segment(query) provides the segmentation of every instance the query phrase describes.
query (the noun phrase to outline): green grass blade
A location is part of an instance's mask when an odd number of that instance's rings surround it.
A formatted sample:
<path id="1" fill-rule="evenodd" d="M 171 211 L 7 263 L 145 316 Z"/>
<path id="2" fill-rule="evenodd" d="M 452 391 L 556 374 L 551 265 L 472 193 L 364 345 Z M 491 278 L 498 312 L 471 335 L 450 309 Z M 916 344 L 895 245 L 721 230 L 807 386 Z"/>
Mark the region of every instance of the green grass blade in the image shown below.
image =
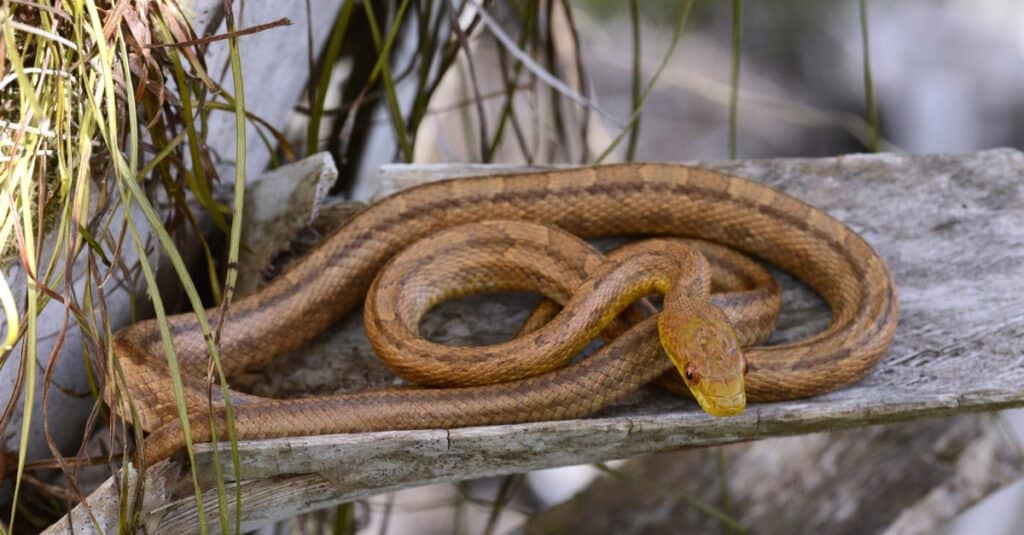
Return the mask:
<path id="1" fill-rule="evenodd" d="M 340 55 L 342 46 L 356 2 L 352 1 L 346 1 L 338 17 L 332 30 L 324 56 L 321 60 L 322 67 L 312 102 L 307 130 L 307 143 L 306 156 L 311 155 L 319 149 L 319 138 L 320 126 L 324 110 L 326 98 L 331 80 L 331 74 Z"/>
<path id="2" fill-rule="evenodd" d="M 730 159 L 735 159 L 737 154 L 738 120 L 739 86 L 742 33 L 742 15 L 743 5 L 742 0 L 733 0 L 732 41 L 732 55 L 729 114 L 729 143 L 728 150 Z"/>
<path id="3" fill-rule="evenodd" d="M 870 149 L 874 152 L 879 152 L 880 147 L 877 112 L 875 100 L 873 79 L 870 63 L 869 28 L 867 6 L 867 0 L 859 0 L 859 9 L 862 43 L 863 65 L 863 75 L 865 90 L 865 102 L 871 133 Z"/>
<path id="4" fill-rule="evenodd" d="M 228 40 L 234 92 L 236 139 L 236 155 L 234 197 L 234 211 L 232 219 L 227 269 L 224 288 L 224 295 L 215 340 L 219 340 L 219 333 L 227 318 L 227 311 L 232 301 L 238 274 L 238 262 L 241 240 L 246 180 L 246 120 L 244 83 L 237 37 L 232 35 Z M 220 381 L 226 416 L 235 481 L 241 481 L 241 475 L 233 406 L 230 397 L 230 388 L 219 359 L 214 359 L 214 365 Z M 214 454 L 214 466 L 217 471 L 218 500 L 222 503 L 222 517 L 227 514 L 223 509 L 226 504 L 223 498 L 224 487 L 223 478 L 220 472 L 219 454 Z M 241 533 L 241 485 L 235 485 L 235 516 L 234 533 Z M 228 32 L 233 34 L 235 30 L 234 19 L 230 2 L 225 2 L 225 8 Z M 217 433 L 213 432 L 213 440 L 216 445 Z M 227 532 L 225 519 L 223 531 Z M 216 418 L 211 418 L 211 422 L 215 422 Z"/>
<path id="5" fill-rule="evenodd" d="M 365 11 L 368 23 L 378 55 L 378 59 L 372 72 L 380 72 L 386 92 L 387 102 L 394 131 L 398 141 L 399 148 L 406 162 L 413 161 L 413 149 L 397 98 L 397 93 L 391 71 L 389 59 L 391 48 L 404 19 L 404 14 L 410 3 L 409 0 L 403 0 L 400 5 L 394 21 L 390 28 L 387 40 L 383 43 L 376 18 L 370 5 L 365 5 Z"/>
<path id="6" fill-rule="evenodd" d="M 682 34 L 683 29 L 688 18 L 694 2 L 693 0 L 686 0 L 682 7 L 674 29 L 672 38 L 669 46 L 658 67 L 646 86 L 641 97 L 639 106 L 631 115 L 626 125 L 594 161 L 595 165 L 600 163 L 607 158 L 627 133 L 631 130 L 638 119 L 647 99 L 650 95 L 656 82 L 666 67 L 673 54 Z"/>
<path id="7" fill-rule="evenodd" d="M 642 76 L 641 33 L 639 15 L 639 0 L 629 0 L 629 8 L 632 36 L 632 47 L 631 102 L 632 113 L 636 114 L 636 120 L 629 125 L 629 137 L 625 159 L 627 161 L 634 161 L 636 146 L 638 141 L 642 114 L 641 96 Z"/>

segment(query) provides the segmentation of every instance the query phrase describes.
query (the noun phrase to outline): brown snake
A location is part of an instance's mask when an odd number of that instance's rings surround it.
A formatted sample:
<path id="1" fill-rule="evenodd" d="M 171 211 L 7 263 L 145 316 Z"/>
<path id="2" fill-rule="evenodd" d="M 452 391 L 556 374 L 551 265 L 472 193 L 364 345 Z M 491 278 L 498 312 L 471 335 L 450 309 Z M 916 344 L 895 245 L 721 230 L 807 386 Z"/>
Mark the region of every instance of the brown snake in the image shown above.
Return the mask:
<path id="1" fill-rule="evenodd" d="M 893 276 L 881 258 L 859 235 L 823 212 L 766 186 L 709 170 L 666 164 L 628 164 L 519 175 L 481 177 L 429 183 L 386 198 L 353 217 L 320 247 L 260 291 L 233 304 L 220 334 L 221 360 L 227 377 L 267 364 L 275 355 L 296 349 L 361 304 L 369 291 L 379 302 L 375 313 L 367 312 L 367 334 L 397 342 L 399 358 L 410 348 L 426 351 L 424 373 L 400 361 L 388 364 L 423 385 L 475 384 L 453 388 L 387 389 L 325 397 L 294 399 L 268 399 L 231 391 L 238 439 L 401 429 L 442 428 L 585 417 L 676 366 L 709 413 L 722 401 L 722 414 L 736 413 L 735 381 L 719 374 L 738 374 L 740 394 L 758 402 L 813 396 L 860 380 L 889 349 L 899 317 Z M 762 340 L 773 326 L 775 312 L 765 312 L 763 289 L 739 283 L 740 292 L 711 298 L 724 312 L 706 302 L 710 281 L 702 259 L 685 246 L 673 257 L 637 249 L 619 256 L 617 264 L 604 264 L 585 254 L 562 254 L 561 264 L 547 265 L 541 256 L 517 256 L 522 248 L 505 239 L 518 233 L 540 253 L 563 250 L 560 231 L 501 224 L 453 228 L 496 218 L 547 224 L 580 237 L 640 235 L 683 236 L 711 241 L 766 261 L 796 276 L 823 297 L 833 313 L 830 325 L 820 333 L 789 344 L 735 348 Z M 125 381 L 108 381 L 104 396 L 116 411 L 151 433 L 145 444 L 145 461 L 152 464 L 185 445 L 157 323 L 145 320 L 118 331 L 112 343 Z M 439 346 L 415 337 L 419 317 L 437 302 L 470 292 L 522 289 L 539 290 L 566 307 L 554 320 L 502 345 L 471 349 Z M 207 345 L 193 313 L 169 317 L 170 332 L 180 363 L 193 441 L 211 441 Z M 598 335 L 629 303 L 654 291 L 665 293 L 665 313 L 639 321 L 579 363 L 562 366 L 581 346 L 563 326 L 582 324 L 586 340 Z M 700 319 L 683 333 L 663 330 L 679 323 L 668 318 L 673 289 L 662 274 L 638 284 L 622 266 L 632 261 L 646 274 L 652 262 L 677 273 L 681 306 Z M 665 359 L 657 332 L 661 323 L 663 344 L 701 344 L 725 355 L 724 365 L 677 355 Z M 410 248 L 410 275 L 374 278 L 399 252 L 427 236 L 435 236 Z M 544 275 L 548 269 L 573 271 L 588 293 Z M 219 439 L 226 437 L 219 387 L 212 393 Z M 540 359 L 538 348 L 553 341 L 563 344 L 555 361 Z M 761 277 L 726 258 L 736 279 Z M 599 312 L 584 312 L 576 302 L 602 300 Z M 714 277 L 728 276 L 731 269 L 717 264 Z"/>

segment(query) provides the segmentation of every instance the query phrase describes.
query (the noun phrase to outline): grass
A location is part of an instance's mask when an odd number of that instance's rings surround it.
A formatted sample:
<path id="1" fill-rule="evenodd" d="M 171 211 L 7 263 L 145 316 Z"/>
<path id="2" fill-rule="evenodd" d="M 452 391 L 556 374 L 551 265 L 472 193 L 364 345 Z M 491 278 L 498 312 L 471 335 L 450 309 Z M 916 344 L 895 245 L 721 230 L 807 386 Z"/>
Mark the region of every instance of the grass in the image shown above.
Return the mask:
<path id="1" fill-rule="evenodd" d="M 177 273 L 195 310 L 202 314 L 204 304 L 175 243 L 175 235 L 188 228 L 200 230 L 187 198 L 195 199 L 223 226 L 231 210 L 212 200 L 213 172 L 204 165 L 210 158 L 203 148 L 202 131 L 205 111 L 192 105 L 212 99 L 199 48 L 188 43 L 194 36 L 185 17 L 174 2 L 147 2 L 148 17 L 95 0 L 72 3 L 5 1 L 0 5 L 0 31 L 3 35 L 2 108 L 0 187 L 5 193 L 0 204 L 0 241 L 7 266 L 18 262 L 28 275 L 22 307 L 14 307 L 8 280 L 0 284 L 0 296 L 9 326 L 23 325 L 20 352 L 24 395 L 15 485 L 7 526 L 34 529 L 19 520 L 18 510 L 30 511 L 31 503 L 20 502 L 31 426 L 36 425 L 31 408 L 37 395 L 36 366 L 24 364 L 42 360 L 37 342 L 43 333 L 37 316 L 45 306 L 64 306 L 64 320 L 56 334 L 58 342 L 48 356 L 46 387 L 71 323 L 83 333 L 90 377 L 116 381 L 117 364 L 106 343 L 110 333 L 107 315 L 110 281 L 144 281 L 160 324 L 169 366 L 176 370 L 177 361 L 164 320 L 166 313 L 151 257 L 154 237 Z M 58 457 L 58 464 L 74 491 L 73 461 Z M 237 223 L 232 233 L 231 255 L 238 256 Z M 180 415 L 185 413 L 179 380 L 176 391 Z M 236 113 L 245 103 L 237 92 L 233 101 Z M 173 99 L 166 82 L 173 79 L 177 88 Z M 122 519 L 126 530 L 134 519 L 129 515 Z M 15 395 L 4 414 L 13 414 Z M 142 213 L 146 228 L 136 218 L 135 209 Z M 92 381 L 92 394 L 98 398 L 98 385 Z M 58 447 L 49 439 L 49 448 L 56 454 Z M 205 265 L 217 263 L 209 253 Z M 244 152 L 238 166 L 244 174 Z M 11 354 L 9 336 L 5 358 Z M 166 199 L 159 206 L 150 199 Z M 197 498 L 201 490 L 193 478 Z M 222 514 L 222 531 L 228 527 Z"/>

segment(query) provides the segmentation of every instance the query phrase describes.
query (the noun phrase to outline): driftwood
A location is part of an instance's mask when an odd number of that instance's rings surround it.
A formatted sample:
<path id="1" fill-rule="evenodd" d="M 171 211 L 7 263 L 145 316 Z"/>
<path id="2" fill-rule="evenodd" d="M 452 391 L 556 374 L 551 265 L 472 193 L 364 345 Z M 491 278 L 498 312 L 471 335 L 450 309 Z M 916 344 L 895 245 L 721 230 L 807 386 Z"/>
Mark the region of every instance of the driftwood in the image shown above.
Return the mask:
<path id="1" fill-rule="evenodd" d="M 1024 278 L 1024 199 L 1019 178 L 1024 170 L 1024 155 L 1010 149 L 955 156 L 851 156 L 835 158 L 751 161 L 707 165 L 770 184 L 823 208 L 861 232 L 891 264 L 900 288 L 902 319 L 892 351 L 875 372 L 854 386 L 812 399 L 752 406 L 741 416 L 718 420 L 701 413 L 692 402 L 674 398 L 651 388 L 594 417 L 579 420 L 471 428 L 303 437 L 241 443 L 244 528 L 252 528 L 299 513 L 398 488 L 629 456 L 658 451 L 735 442 L 1024 405 L 1024 298 L 1013 286 Z M 320 365 L 314 390 L 321 394 L 343 366 L 335 362 L 353 361 L 360 371 L 345 389 L 391 381 L 372 359 L 355 317 L 290 361 L 289 368 Z M 173 484 L 188 469 L 171 460 L 150 469 L 142 521 L 151 531 L 190 533 L 198 528 L 190 485 Z M 485 304 L 470 299 L 433 316 L 425 328 L 441 341 L 484 325 L 487 336 L 510 331 L 526 312 L 520 300 Z M 782 341 L 814 332 L 828 322 L 825 306 L 807 290 L 784 277 L 784 311 L 777 338 Z M 297 381 L 275 378 L 254 382 L 255 392 L 289 392 Z M 200 445 L 198 473 L 209 486 L 211 449 Z M 388 167 L 383 182 L 406 187 L 403 167 Z M 91 529 L 80 508 L 75 511 L 75 528 Z M 210 490 L 205 496 L 207 512 L 216 513 L 216 495 Z M 461 168 L 431 168 L 433 179 Z M 880 431 L 858 431 L 874 437 Z M 831 472 L 814 476 L 827 479 Z"/>

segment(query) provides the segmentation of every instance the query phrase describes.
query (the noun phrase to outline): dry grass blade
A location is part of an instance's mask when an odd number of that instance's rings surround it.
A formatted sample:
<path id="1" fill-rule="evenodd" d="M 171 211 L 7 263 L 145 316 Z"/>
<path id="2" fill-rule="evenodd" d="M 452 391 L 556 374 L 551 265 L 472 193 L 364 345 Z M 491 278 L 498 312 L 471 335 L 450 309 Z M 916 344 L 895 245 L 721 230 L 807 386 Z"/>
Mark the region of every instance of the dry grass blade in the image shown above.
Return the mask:
<path id="1" fill-rule="evenodd" d="M 150 260 L 154 235 L 170 258 L 195 309 L 204 310 L 186 265 L 176 251 L 174 233 L 185 224 L 198 228 L 198 218 L 190 211 L 197 200 L 227 232 L 224 207 L 213 201 L 211 183 L 216 177 L 205 147 L 205 116 L 215 103 L 208 101 L 207 90 L 218 89 L 207 76 L 199 46 L 217 38 L 233 42 L 237 37 L 286 23 L 282 20 L 199 41 L 174 2 L 109 2 L 98 0 L 75 2 L 3 0 L 0 6 L 0 247 L 6 266 L 17 261 L 29 275 L 25 297 L 16 296 L 9 281 L 0 279 L 0 305 L 7 317 L 6 354 L 20 337 L 15 393 L 24 392 L 15 498 L 20 494 L 24 471 L 60 466 L 70 487 L 59 499 L 83 499 L 75 480 L 78 463 L 67 463 L 60 455 L 44 418 L 44 431 L 55 463 L 26 463 L 36 395 L 36 358 L 43 362 L 44 410 L 55 410 L 49 388 L 68 396 L 78 395 L 54 381 L 71 325 L 76 322 L 87 361 L 100 369 L 87 369 L 88 389 L 96 394 L 100 375 L 116 382 L 118 368 L 105 341 L 111 336 L 104 289 L 125 296 L 142 280 L 147 284 L 160 323 L 167 317 Z M 63 307 L 63 318 L 52 333 L 36 319 L 48 304 Z M 16 501 L 10 519 L 12 529 L 40 529 Z M 121 528 L 131 531 L 139 511 L 124 508 Z M 13 395 L 5 409 L 2 424 L 12 420 L 19 395 Z M 234 112 L 245 106 L 236 89 L 237 98 L 225 97 Z M 177 374 L 173 349 L 165 336 L 169 366 Z M 142 210 L 147 229 L 132 220 L 132 209 Z M 216 265 L 205 240 L 206 266 Z M 142 503 L 138 494 L 123 503 Z M 173 78 L 174 94 L 163 84 Z M 238 113 L 243 128 L 247 113 Z"/>
<path id="2" fill-rule="evenodd" d="M 204 46 L 214 42 L 226 40 L 234 40 L 240 37 L 261 32 L 278 27 L 291 25 L 292 21 L 288 17 L 283 17 L 275 21 L 256 25 L 238 30 L 230 30 L 222 34 L 178 42 L 166 43 L 159 43 L 148 45 L 149 48 L 157 48 L 170 47 L 179 48 L 183 47 Z"/>
<path id="3" fill-rule="evenodd" d="M 614 125 L 620 128 L 624 126 L 612 115 L 598 106 L 591 100 L 574 90 L 539 64 L 525 51 L 518 47 L 478 0 L 468 0 L 475 8 L 477 14 L 489 30 L 505 49 L 527 68 L 534 75 L 550 87 L 578 105 L 596 112 Z"/>
<path id="4" fill-rule="evenodd" d="M 458 9 L 455 5 L 453 0 L 448 1 L 451 9 L 447 10 L 451 26 L 466 59 L 466 65 L 473 97 L 471 101 L 475 102 L 479 130 L 480 158 L 485 158 L 488 153 L 488 136 L 487 119 L 476 70 L 469 41 L 458 20 L 457 15 Z"/>

